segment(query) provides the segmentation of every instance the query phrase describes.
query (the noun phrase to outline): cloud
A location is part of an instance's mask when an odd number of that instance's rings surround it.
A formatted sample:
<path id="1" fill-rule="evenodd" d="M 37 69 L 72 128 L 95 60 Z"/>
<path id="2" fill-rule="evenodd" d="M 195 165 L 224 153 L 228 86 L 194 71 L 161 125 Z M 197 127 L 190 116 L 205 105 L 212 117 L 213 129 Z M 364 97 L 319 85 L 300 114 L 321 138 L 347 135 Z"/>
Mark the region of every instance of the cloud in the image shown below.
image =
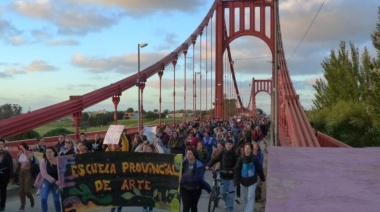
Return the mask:
<path id="1" fill-rule="evenodd" d="M 21 41 L 21 37 L 18 36 L 21 34 L 21 33 L 22 32 L 15 27 L 9 21 L 5 20 L 1 17 L 0 18 L 0 38 L 8 43 L 14 44 L 15 45 Z"/>
<path id="2" fill-rule="evenodd" d="M 44 28 L 42 29 L 35 29 L 31 31 L 31 35 L 37 40 L 41 40 L 43 41 L 48 39 L 52 37 L 52 33 L 49 32 L 48 29 Z"/>
<path id="3" fill-rule="evenodd" d="M 4 72 L 0 72 L 0 79 L 6 78 L 10 78 L 13 76 L 11 74 Z"/>
<path id="4" fill-rule="evenodd" d="M 49 46 L 75 46 L 79 45 L 79 42 L 77 40 L 71 39 L 54 39 L 47 42 L 48 47 Z"/>
<path id="5" fill-rule="evenodd" d="M 58 89 L 71 90 L 75 90 L 73 91 L 87 89 L 91 90 L 91 91 L 96 89 L 96 85 L 92 84 L 67 84 L 66 87 L 62 87 Z"/>
<path id="6" fill-rule="evenodd" d="M 28 65 L 24 67 L 25 70 L 29 72 L 45 72 L 54 71 L 58 70 L 58 68 L 54 66 L 47 64 L 45 61 L 37 60 L 35 61 L 34 61 Z"/>
<path id="7" fill-rule="evenodd" d="M 131 54 L 118 56 L 102 57 L 90 57 L 80 54 L 74 54 L 71 59 L 71 63 L 75 66 L 86 69 L 88 71 L 94 73 L 106 73 L 113 72 L 125 74 L 136 73 L 137 69 L 136 54 Z M 161 53 L 144 53 L 144 57 L 140 59 L 141 70 L 148 65 L 152 65 L 152 61 L 156 61 L 163 56 Z"/>
<path id="8" fill-rule="evenodd" d="M 190 1 L 186 0 L 146 0 L 142 1 L 130 0 L 71 0 L 79 4 L 93 4 L 111 7 L 116 7 L 124 9 L 129 15 L 134 16 L 145 16 L 148 14 L 153 14 L 161 12 L 170 13 L 174 11 L 185 12 L 189 13 L 193 12 L 201 6 L 206 4 L 204 0 L 194 0 Z"/>
<path id="9" fill-rule="evenodd" d="M 23 74 L 26 72 L 19 69 L 12 67 L 9 68 L 5 68 L 1 73 L 0 71 L 0 78 L 12 78 L 14 75 L 19 74 Z M 4 65 L 9 66 L 8 64 L 4 64 Z"/>
<path id="10" fill-rule="evenodd" d="M 100 73 L 113 71 L 116 72 L 122 72 L 127 70 L 131 70 L 132 66 L 132 64 L 135 60 L 135 56 L 132 55 L 116 56 L 106 58 L 96 57 L 88 57 L 80 54 L 77 54 L 73 55 L 71 60 L 73 65 L 77 66 L 78 67 L 84 68 L 93 73 Z"/>
<path id="11" fill-rule="evenodd" d="M 24 16 L 45 21 L 57 26 L 59 34 L 70 35 L 83 35 L 91 32 L 98 31 L 104 28 L 109 27 L 117 23 L 119 19 L 123 16 L 123 13 L 113 9 L 105 10 L 94 6 L 86 5 L 71 4 L 65 0 L 56 0 L 52 1 L 44 0 L 39 0 L 35 1 L 18 1 L 11 4 L 11 8 L 16 12 Z"/>
<path id="12" fill-rule="evenodd" d="M 24 44 L 25 42 L 23 38 L 19 36 L 14 36 L 10 38 L 10 40 L 12 44 L 13 45 L 18 46 Z"/>

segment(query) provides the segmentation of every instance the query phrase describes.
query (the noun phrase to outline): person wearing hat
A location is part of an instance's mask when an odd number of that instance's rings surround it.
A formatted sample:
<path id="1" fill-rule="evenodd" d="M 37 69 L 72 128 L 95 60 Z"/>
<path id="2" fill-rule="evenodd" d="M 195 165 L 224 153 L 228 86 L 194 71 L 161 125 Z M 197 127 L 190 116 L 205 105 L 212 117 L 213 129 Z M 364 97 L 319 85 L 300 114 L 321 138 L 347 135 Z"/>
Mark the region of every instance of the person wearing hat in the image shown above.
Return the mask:
<path id="1" fill-rule="evenodd" d="M 221 192 L 223 195 L 223 200 L 225 201 L 226 205 L 227 212 L 231 212 L 233 211 L 234 201 L 234 169 L 236 164 L 238 160 L 238 157 L 233 149 L 233 141 L 229 139 L 225 141 L 225 149 L 219 153 L 216 157 L 211 159 L 211 160 L 206 166 L 206 170 L 207 170 L 215 164 L 215 163 L 220 162 L 220 169 L 225 172 L 220 173 L 222 188 L 221 187 Z"/>

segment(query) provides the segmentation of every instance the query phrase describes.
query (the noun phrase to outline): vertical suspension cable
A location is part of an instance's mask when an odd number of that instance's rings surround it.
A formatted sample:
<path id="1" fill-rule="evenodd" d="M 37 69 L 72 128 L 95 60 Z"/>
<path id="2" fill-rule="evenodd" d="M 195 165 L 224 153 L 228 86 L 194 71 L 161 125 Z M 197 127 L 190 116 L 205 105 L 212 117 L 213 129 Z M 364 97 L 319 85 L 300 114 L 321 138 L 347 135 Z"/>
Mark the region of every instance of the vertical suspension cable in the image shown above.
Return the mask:
<path id="1" fill-rule="evenodd" d="M 212 110 L 213 106 L 213 102 L 215 102 L 215 98 L 213 96 L 213 60 L 212 58 L 213 54 L 212 56 L 213 48 L 213 22 L 211 19 L 211 49 L 210 54 L 211 52 L 210 63 L 210 73 L 211 71 L 210 75 L 211 75 L 210 79 L 211 89 L 211 93 L 210 95 L 211 99 L 210 103 L 211 103 L 210 107 Z M 210 114 L 210 116 L 215 116 L 215 106 L 213 110 L 214 112 L 214 114 Z"/>
<path id="2" fill-rule="evenodd" d="M 231 104 L 232 96 L 232 92 L 231 88 L 232 89 L 231 85 L 232 85 L 231 81 L 232 77 L 231 78 L 232 72 L 231 67 L 230 70 L 228 77 L 229 75 L 229 91 L 230 95 L 229 93 L 230 98 L 229 107 L 229 113 L 228 118 L 231 117 L 231 111 L 232 113 L 231 109 L 232 107 Z"/>
<path id="3" fill-rule="evenodd" d="M 206 84 L 205 88 L 206 92 L 206 110 L 205 108 L 206 116 L 210 115 L 209 114 L 208 109 L 208 97 L 209 99 L 208 94 L 208 23 L 206 26 L 206 57 L 205 61 L 206 73 Z"/>
<path id="4" fill-rule="evenodd" d="M 186 50 L 182 53 L 184 53 L 184 112 L 183 110 L 184 114 L 184 122 L 188 121 L 187 120 L 187 116 L 186 103 L 186 62 L 187 54 L 187 50 Z"/>
<path id="5" fill-rule="evenodd" d="M 199 91 L 200 95 L 199 95 L 200 100 L 199 107 L 200 112 L 199 113 L 199 118 L 201 121 L 202 117 L 202 107 L 201 102 L 202 104 L 201 86 L 202 72 L 201 73 L 202 67 L 202 32 L 200 32 L 200 40 L 199 45 L 200 43 L 200 48 L 199 53 L 200 51 L 199 58 L 200 56 L 199 61 L 199 66 L 200 82 L 200 87 Z"/>
<path id="6" fill-rule="evenodd" d="M 225 56 L 224 63 L 224 76 L 223 89 L 223 93 L 222 104 L 225 105 L 226 99 L 226 94 L 227 94 L 226 90 L 227 86 L 225 85 L 226 81 L 227 64 L 227 54 L 225 51 L 224 56 Z M 223 107 L 224 110 L 223 113 L 224 111 L 223 116 L 225 120 L 226 117 L 226 107 Z"/>
<path id="7" fill-rule="evenodd" d="M 173 123 L 177 122 L 175 120 L 176 115 L 175 106 L 175 102 L 176 104 L 175 99 L 176 94 L 175 91 L 175 79 L 176 79 L 175 75 L 176 69 L 176 65 L 177 61 L 175 60 L 172 61 L 173 67 L 173 90 L 174 88 L 173 93 Z"/>
<path id="8" fill-rule="evenodd" d="M 192 93 L 193 101 L 193 112 L 192 117 L 193 115 L 193 122 L 195 119 L 195 69 L 194 71 L 195 65 L 194 66 L 195 62 L 195 54 L 194 56 L 195 49 L 195 45 L 196 41 L 194 40 L 192 41 L 193 47 L 193 54 L 192 59 L 193 59 L 192 63 L 193 75 L 193 89 Z"/>

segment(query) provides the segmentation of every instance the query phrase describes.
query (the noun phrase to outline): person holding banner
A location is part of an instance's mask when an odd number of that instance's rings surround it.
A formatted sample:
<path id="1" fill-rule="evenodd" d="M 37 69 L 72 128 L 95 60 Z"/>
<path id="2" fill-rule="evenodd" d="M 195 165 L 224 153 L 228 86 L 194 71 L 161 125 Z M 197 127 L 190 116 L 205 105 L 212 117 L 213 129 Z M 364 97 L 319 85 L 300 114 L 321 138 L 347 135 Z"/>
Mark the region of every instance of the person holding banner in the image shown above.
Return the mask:
<path id="1" fill-rule="evenodd" d="M 86 143 L 83 141 L 79 141 L 77 145 L 77 154 L 84 154 L 89 152 L 87 148 Z"/>
<path id="2" fill-rule="evenodd" d="M 67 140 L 65 141 L 65 145 L 62 149 L 61 147 L 61 152 L 60 150 L 59 155 L 67 155 L 76 154 L 75 152 L 74 145 L 73 141 L 69 140 Z"/>
<path id="3" fill-rule="evenodd" d="M 154 144 L 144 143 L 142 147 L 142 152 L 145 153 L 155 153 L 157 152 L 156 148 Z M 147 206 L 143 207 L 143 212 L 152 212 L 153 210 L 153 208 L 151 207 L 145 207 Z"/>
<path id="4" fill-rule="evenodd" d="M 186 151 L 186 158 L 183 162 L 182 176 L 180 184 L 180 193 L 183 204 L 183 212 L 189 212 L 191 208 L 191 212 L 197 212 L 198 207 L 198 203 L 201 195 L 203 179 L 204 179 L 205 168 L 201 161 L 197 160 L 197 150 L 193 148 L 187 148 Z"/>
<path id="5" fill-rule="evenodd" d="M 55 210 L 56 212 L 60 212 L 61 210 L 60 198 L 59 185 L 58 177 L 57 158 L 58 154 L 56 150 L 52 147 L 47 147 L 43 155 L 43 159 L 40 164 L 40 169 L 43 180 L 41 188 L 41 204 L 42 210 L 43 212 L 47 212 L 48 210 L 47 200 L 50 192 L 52 192 L 54 202 Z"/>

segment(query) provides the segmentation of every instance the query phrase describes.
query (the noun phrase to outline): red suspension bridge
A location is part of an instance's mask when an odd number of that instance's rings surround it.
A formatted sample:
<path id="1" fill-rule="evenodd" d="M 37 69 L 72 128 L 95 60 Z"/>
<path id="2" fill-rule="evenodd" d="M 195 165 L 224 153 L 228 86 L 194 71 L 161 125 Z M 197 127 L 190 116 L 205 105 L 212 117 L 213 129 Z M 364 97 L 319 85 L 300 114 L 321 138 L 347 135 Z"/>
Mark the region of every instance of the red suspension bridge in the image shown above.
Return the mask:
<path id="1" fill-rule="evenodd" d="M 231 83 L 234 91 L 229 94 L 229 99 L 236 99 L 241 110 L 255 115 L 256 109 L 256 95 L 261 92 L 267 93 L 271 96 L 272 132 L 274 145 L 285 146 L 303 146 L 308 147 L 331 146 L 345 146 L 344 144 L 320 133 L 316 136 L 306 117 L 290 78 L 285 59 L 281 36 L 280 23 L 276 1 L 259 0 L 249 1 L 220 1 L 216 0 L 203 20 L 191 35 L 172 52 L 160 60 L 154 63 L 140 72 L 105 87 L 83 95 L 70 96 L 68 100 L 5 120 L 0 120 L 0 137 L 7 138 L 38 127 L 71 114 L 76 125 L 76 135 L 78 136 L 80 123 L 83 110 L 107 99 L 112 99 L 116 111 L 123 91 L 135 87 L 138 79 L 141 96 L 141 105 L 139 109 L 143 111 L 143 93 L 147 79 L 158 74 L 160 82 L 160 97 L 158 102 L 161 113 L 161 80 L 166 68 L 173 69 L 173 118 L 177 109 L 175 106 L 176 98 L 184 98 L 184 112 L 188 107 L 186 101 L 186 81 L 184 87 L 184 97 L 176 96 L 176 68 L 178 59 L 183 56 L 185 77 L 186 71 L 188 53 L 192 51 L 193 105 L 193 114 L 196 114 L 196 79 L 197 74 L 206 76 L 206 88 L 209 80 L 212 88 L 209 94 L 206 89 L 205 106 L 204 110 L 213 109 L 213 114 L 208 114 L 216 118 L 226 118 L 224 101 L 226 92 L 226 83 Z M 233 53 L 230 48 L 231 42 L 243 36 L 253 36 L 262 40 L 268 47 L 272 55 L 272 62 L 271 79 L 253 79 L 254 73 L 252 71 L 252 83 L 248 106 L 244 107 L 237 83 L 234 67 Z M 198 42 L 200 47 L 199 54 L 199 72 L 195 72 L 195 60 L 194 49 Z M 206 48 L 202 48 L 202 38 L 204 34 L 215 41 L 215 46 L 208 49 L 208 39 L 206 39 Z M 207 35 L 210 30 L 211 36 Z M 144 124 L 139 122 L 140 127 Z M 229 80 L 225 80 L 227 75 Z M 207 64 L 211 64 L 210 68 Z"/>
<path id="2" fill-rule="evenodd" d="M 162 86 L 161 81 L 166 69 L 173 69 L 173 122 L 175 122 L 176 100 L 184 98 L 184 113 L 191 107 L 193 111 L 193 120 L 197 111 L 206 111 L 211 117 L 220 118 L 227 118 L 225 100 L 227 82 L 233 88 L 228 97 L 237 100 L 238 107 L 245 113 L 256 114 L 256 94 L 263 92 L 269 94 L 271 98 L 271 141 L 274 146 L 289 147 L 349 147 L 343 143 L 319 132 L 315 132 L 309 123 L 289 75 L 282 42 L 278 2 L 274 0 L 244 0 L 230 1 L 216 0 L 195 31 L 190 34 L 188 38 L 170 53 L 155 63 L 133 75 L 92 92 L 77 96 L 71 96 L 68 100 L 14 117 L 0 121 L 0 137 L 6 138 L 11 137 L 54 121 L 72 114 L 76 127 L 76 135 L 78 136 L 80 123 L 83 110 L 110 98 L 114 104 L 116 121 L 116 112 L 123 92 L 138 85 L 141 96 L 141 103 L 139 111 L 143 111 L 143 93 L 147 79 L 158 74 L 160 82 L 158 105 L 160 115 L 162 101 L 161 92 Z M 282 207 L 294 211 L 319 211 L 317 210 L 293 210 L 300 196 L 306 198 L 307 191 L 315 191 L 310 182 L 320 182 L 319 186 L 326 188 L 330 187 L 335 188 L 337 181 L 330 182 L 325 178 L 332 173 L 321 172 L 324 176 L 323 180 L 314 181 L 321 176 L 306 174 L 319 169 L 320 163 L 313 165 L 313 159 L 323 157 L 326 164 L 332 161 L 336 163 L 350 155 L 359 153 L 351 148 L 335 148 L 342 150 L 337 152 L 329 148 L 289 148 L 285 148 L 286 153 L 278 147 L 273 147 L 272 153 L 269 149 L 267 207 L 267 211 L 286 211 L 277 209 Z M 255 79 L 253 70 L 250 95 L 244 98 L 249 99 L 248 106 L 244 106 L 236 78 L 233 53 L 230 47 L 231 42 L 243 36 L 253 36 L 264 41 L 271 53 L 271 79 Z M 195 84 L 197 74 L 206 76 L 206 88 L 210 87 L 212 91 L 206 90 L 205 103 L 197 109 Z M 286 170 L 289 164 L 296 165 L 296 169 L 301 171 L 304 178 L 297 178 L 289 184 L 284 183 L 284 176 L 296 170 Z M 176 91 L 176 75 L 178 71 L 184 72 L 185 79 L 184 90 L 184 96 L 177 96 Z M 193 87 L 192 96 L 194 97 L 192 102 L 186 102 L 186 75 L 192 72 Z M 199 71 L 195 72 L 195 48 L 199 43 Z M 352 186 L 353 179 L 346 179 L 340 178 L 338 185 L 347 185 Z M 363 169 L 373 164 L 365 160 L 359 164 Z M 330 165 L 331 169 L 344 173 L 348 170 L 340 170 L 338 165 Z M 184 61 L 183 70 L 176 69 L 179 61 Z M 214 41 L 215 45 L 209 48 L 208 38 Z M 362 155 L 374 155 L 373 151 L 368 151 Z M 278 200 L 278 194 L 283 194 L 282 199 Z M 206 48 L 202 48 L 202 43 L 206 43 Z M 205 33 L 206 41 L 201 40 Z M 297 197 L 292 198 L 290 191 Z M 139 44 L 137 48 L 141 48 L 143 44 Z M 184 122 L 188 118 L 185 113 Z M 307 153 L 310 157 L 303 158 Z M 140 122 L 138 128 L 144 125 Z M 330 203 L 325 198 L 324 203 Z M 306 180 L 310 180 L 305 187 Z M 185 68 L 192 67 L 190 71 Z M 352 211 L 352 207 L 346 210 Z"/>

